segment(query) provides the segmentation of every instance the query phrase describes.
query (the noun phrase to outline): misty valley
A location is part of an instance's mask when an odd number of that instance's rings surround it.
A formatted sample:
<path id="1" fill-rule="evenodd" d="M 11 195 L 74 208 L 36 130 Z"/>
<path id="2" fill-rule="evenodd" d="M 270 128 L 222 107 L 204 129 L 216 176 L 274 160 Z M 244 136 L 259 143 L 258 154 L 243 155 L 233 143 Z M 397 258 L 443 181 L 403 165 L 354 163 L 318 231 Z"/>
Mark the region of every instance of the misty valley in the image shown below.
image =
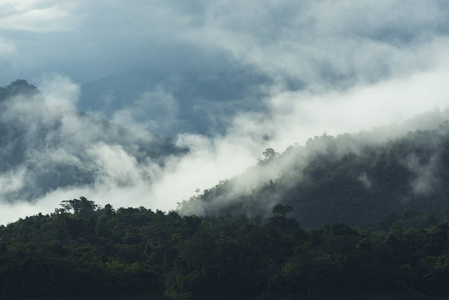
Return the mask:
<path id="1" fill-rule="evenodd" d="M 438 116 L 436 126 L 407 131 L 383 140 L 378 131 L 312 137 L 303 145 L 294 144 L 281 153 L 271 147 L 262 150 L 261 157 L 241 174 L 221 181 L 202 191 L 198 189 L 187 199 L 178 199 L 177 208 L 166 211 L 138 206 L 117 206 L 78 195 L 59 199 L 50 213 L 31 214 L 0 226 L 0 299 L 341 299 L 448 299 L 449 293 L 449 123 Z M 192 150 L 170 139 L 146 132 L 134 131 L 86 113 L 77 111 L 69 104 L 52 102 L 35 87 L 24 80 L 18 80 L 0 89 L 0 199 L 9 206 L 37 203 L 37 199 L 90 188 L 118 186 L 126 190 L 137 182 L 150 187 L 172 163 L 188 155 Z M 177 189 L 181 182 L 169 182 L 172 189 Z"/>

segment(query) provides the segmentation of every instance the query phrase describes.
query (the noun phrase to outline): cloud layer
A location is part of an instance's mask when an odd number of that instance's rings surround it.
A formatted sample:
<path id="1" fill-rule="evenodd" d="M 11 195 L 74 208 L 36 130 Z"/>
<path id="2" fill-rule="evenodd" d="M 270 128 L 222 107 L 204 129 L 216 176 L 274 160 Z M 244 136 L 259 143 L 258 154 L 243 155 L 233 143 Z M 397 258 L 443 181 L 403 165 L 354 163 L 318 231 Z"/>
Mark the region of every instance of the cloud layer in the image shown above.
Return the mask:
<path id="1" fill-rule="evenodd" d="M 12 207 L 16 205 L 34 207 L 40 206 L 41 200 L 48 201 L 56 208 L 65 197 L 73 198 L 82 191 L 94 196 L 99 190 L 108 193 L 117 194 L 117 190 L 129 190 L 137 187 L 147 189 L 153 177 L 158 177 L 163 168 L 164 160 L 171 155 L 182 156 L 189 149 L 176 147 L 172 141 L 144 132 L 134 132 L 106 121 L 96 119 L 86 114 L 77 112 L 75 106 L 78 96 L 79 88 L 66 78 L 57 76 L 43 79 L 41 83 L 42 93 L 23 81 L 16 81 L 4 89 L 0 101 L 0 129 L 2 136 L 0 147 L 0 158 L 2 162 L 0 169 L 0 201 L 3 205 Z M 13 216 L 5 209 L 2 217 Z M 115 195 L 107 200 L 115 203 Z M 105 202 L 103 197 L 98 203 Z M 144 199 L 143 194 L 137 199 Z"/>
<path id="2" fill-rule="evenodd" d="M 376 128 L 379 141 L 415 128 L 436 126 L 447 117 L 449 64 L 449 8 L 444 1 L 413 1 L 385 0 L 373 2 L 325 0 L 321 1 L 200 1 L 180 3 L 176 1 L 110 1 L 106 2 L 35 0 L 31 1 L 2 1 L 0 9 L 0 84 L 5 85 L 17 78 L 24 78 L 39 85 L 43 95 L 38 105 L 29 99 L 6 106 L 12 116 L 28 116 L 16 122 L 30 131 L 24 137 L 30 148 L 25 154 L 27 165 L 50 172 L 61 161 L 92 175 L 93 187 L 84 182 L 68 187 L 58 187 L 36 202 L 52 206 L 56 200 L 84 195 L 102 203 L 121 198 L 117 202 L 171 209 L 176 208 L 176 203 L 191 196 L 196 188 L 205 189 L 224 179 L 237 175 L 255 163 L 265 148 L 271 147 L 280 152 L 295 143 L 304 144 L 307 139 L 325 132 L 333 135 Z M 152 172 L 159 162 L 145 160 L 146 156 L 133 147 L 151 142 L 149 131 L 174 136 L 179 147 L 189 147 L 192 152 L 181 157 L 175 156 L 164 159 L 164 169 Z M 94 121 L 69 112 L 81 107 L 96 116 L 107 118 L 131 130 L 136 137 L 127 139 L 119 133 L 105 130 Z M 0 182 L 11 190 L 17 190 L 29 176 L 29 168 L 4 168 Z M 35 128 L 50 128 L 51 135 L 31 143 Z M 41 81 L 42 74 L 56 72 L 66 76 Z M 431 117 L 410 118 L 433 110 Z M 52 163 L 48 161 L 46 151 L 51 151 Z M 28 211 L 24 204 L 15 211 Z M 2 114 L 3 122 L 8 122 L 8 114 Z M 78 101 L 80 85 L 82 102 Z"/>

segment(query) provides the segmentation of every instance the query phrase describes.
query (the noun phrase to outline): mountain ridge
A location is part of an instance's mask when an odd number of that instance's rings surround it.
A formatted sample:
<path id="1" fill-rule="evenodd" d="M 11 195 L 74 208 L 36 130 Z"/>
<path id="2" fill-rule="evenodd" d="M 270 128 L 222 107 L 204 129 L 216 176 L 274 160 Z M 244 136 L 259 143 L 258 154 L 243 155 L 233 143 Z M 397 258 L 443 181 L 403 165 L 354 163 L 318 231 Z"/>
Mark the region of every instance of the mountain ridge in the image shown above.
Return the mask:
<path id="1" fill-rule="evenodd" d="M 180 214 L 198 214 L 204 216 L 232 214 L 259 215 L 266 217 L 271 213 L 271 207 L 277 203 L 288 205 L 296 209 L 293 215 L 304 227 L 314 227 L 326 223 L 344 223 L 356 225 L 377 220 L 387 213 L 400 213 L 412 209 L 449 209 L 449 190 L 444 184 L 449 178 L 449 128 L 447 120 L 438 129 L 410 132 L 403 136 L 381 143 L 357 141 L 357 137 L 345 134 L 335 137 L 326 134 L 309 140 L 305 146 L 291 146 L 281 155 L 269 157 L 242 175 L 222 182 L 214 187 L 206 190 L 201 194 L 179 203 Z M 252 176 L 262 178 L 258 184 L 245 184 Z"/>

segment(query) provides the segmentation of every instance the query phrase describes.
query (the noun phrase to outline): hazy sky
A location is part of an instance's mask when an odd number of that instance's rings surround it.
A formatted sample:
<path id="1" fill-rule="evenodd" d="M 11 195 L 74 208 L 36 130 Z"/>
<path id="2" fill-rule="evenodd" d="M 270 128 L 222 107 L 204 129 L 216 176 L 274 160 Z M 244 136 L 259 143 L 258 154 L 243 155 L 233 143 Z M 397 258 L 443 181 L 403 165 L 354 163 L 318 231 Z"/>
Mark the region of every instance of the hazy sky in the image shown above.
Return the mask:
<path id="1" fill-rule="evenodd" d="M 254 76 L 248 79 L 265 111 L 251 111 L 251 106 L 243 112 L 216 115 L 212 106 L 220 104 L 218 91 L 206 94 L 211 98 L 192 108 L 210 113 L 208 126 L 218 119 L 228 118 L 226 128 L 219 133 L 205 136 L 192 132 L 183 132 L 175 137 L 176 144 L 190 146 L 192 153 L 182 158 L 173 157 L 151 182 L 140 176 L 151 164 L 135 165 L 132 156 L 122 159 L 135 178 L 134 184 L 125 187 L 97 181 L 94 186 L 80 186 L 56 190 L 30 203 L 18 200 L 14 205 L 3 203 L 0 216 L 3 223 L 31 213 L 52 211 L 63 199 L 85 196 L 104 205 L 109 202 L 116 206 L 139 205 L 166 210 L 176 208 L 176 203 L 193 195 L 196 188 L 204 189 L 241 172 L 254 163 L 267 146 L 280 151 L 295 143 L 303 144 L 307 138 L 326 132 L 333 135 L 399 123 L 421 113 L 446 109 L 449 102 L 449 6 L 447 1 L 395 0 L 363 1 L 342 0 L 298 1 L 267 0 L 251 1 L 169 1 L 0 0 L 0 86 L 4 86 L 18 78 L 25 79 L 41 88 L 45 97 L 53 99 L 55 104 L 67 103 L 77 110 L 78 93 L 67 100 L 58 90 L 74 89 L 107 76 L 151 72 L 161 74 L 164 84 L 149 87 L 136 99 L 121 99 L 130 106 L 121 107 L 109 115 L 112 120 L 137 132 L 164 127 L 141 112 L 151 112 L 155 104 L 164 108 L 165 127 L 176 123 L 179 110 L 190 107 L 176 93 L 176 79 L 178 74 L 189 74 L 193 77 L 231 82 L 225 86 L 232 91 L 232 77 L 240 73 L 239 84 L 245 83 L 246 73 L 270 79 L 258 82 Z M 107 143 L 95 153 L 103 167 L 108 161 L 105 156 L 115 148 Z M 237 107 L 243 107 L 248 97 L 232 98 Z M 4 181 L 20 171 L 11 170 L 1 175 Z M 101 107 L 89 112 L 102 118 Z M 205 89 L 202 84 L 191 89 Z M 120 165 L 120 157 L 113 162 Z"/>

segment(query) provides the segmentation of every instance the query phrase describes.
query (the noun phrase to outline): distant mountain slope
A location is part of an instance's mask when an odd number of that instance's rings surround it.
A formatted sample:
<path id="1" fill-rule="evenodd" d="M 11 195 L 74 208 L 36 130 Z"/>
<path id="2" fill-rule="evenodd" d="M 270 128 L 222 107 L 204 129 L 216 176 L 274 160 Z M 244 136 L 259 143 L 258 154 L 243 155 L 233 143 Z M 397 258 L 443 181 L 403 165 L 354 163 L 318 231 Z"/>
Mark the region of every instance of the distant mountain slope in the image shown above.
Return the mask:
<path id="1" fill-rule="evenodd" d="M 13 202 L 20 200 L 31 201 L 58 188 L 85 186 L 103 183 L 126 186 L 132 184 L 136 179 L 150 180 L 151 175 L 147 169 L 162 167 L 166 157 L 172 155 L 181 155 L 189 149 L 176 147 L 171 140 L 148 133 L 135 133 L 107 121 L 97 119 L 84 113 L 76 112 L 73 107 L 64 103 L 64 99 L 48 99 L 33 86 L 22 80 L 18 80 L 0 90 L 0 200 Z"/>
<path id="2" fill-rule="evenodd" d="M 5 87 L 0 87 L 0 101 L 4 101 L 9 98 L 14 97 L 20 94 L 26 96 L 32 96 L 38 93 L 38 89 L 34 86 L 28 83 L 27 81 L 18 79 L 7 86 Z"/>
<path id="3" fill-rule="evenodd" d="M 410 132 L 405 136 L 379 144 L 364 142 L 357 135 L 343 135 L 335 137 L 324 135 L 310 140 L 305 147 L 291 147 L 280 156 L 274 152 L 269 154 L 254 167 L 241 176 L 225 181 L 199 195 L 181 203 L 179 207 L 182 214 L 214 215 L 240 214 L 268 216 L 274 204 L 279 203 L 290 205 L 294 208 L 294 216 L 303 226 L 310 227 L 318 226 L 324 223 L 336 223 L 340 222 L 357 225 L 362 223 L 380 220 L 386 213 L 399 213 L 412 209 L 436 210 L 449 208 L 449 127 L 447 121 L 437 129 L 431 130 Z"/>
<path id="4" fill-rule="evenodd" d="M 185 72 L 181 74 L 164 74 L 160 72 L 151 71 L 136 73 L 126 73 L 102 78 L 86 84 L 81 87 L 81 95 L 78 105 L 79 109 L 85 111 L 100 111 L 107 119 L 112 119 L 124 111 L 132 115 L 134 119 L 143 123 L 147 121 L 150 131 L 160 134 L 173 137 L 180 133 L 190 132 L 208 135 L 217 132 L 224 132 L 228 124 L 237 113 L 248 111 L 262 111 L 266 109 L 265 104 L 261 100 L 266 94 L 260 87 L 270 82 L 268 78 L 252 71 L 232 68 L 230 70 L 203 74 Z"/>

